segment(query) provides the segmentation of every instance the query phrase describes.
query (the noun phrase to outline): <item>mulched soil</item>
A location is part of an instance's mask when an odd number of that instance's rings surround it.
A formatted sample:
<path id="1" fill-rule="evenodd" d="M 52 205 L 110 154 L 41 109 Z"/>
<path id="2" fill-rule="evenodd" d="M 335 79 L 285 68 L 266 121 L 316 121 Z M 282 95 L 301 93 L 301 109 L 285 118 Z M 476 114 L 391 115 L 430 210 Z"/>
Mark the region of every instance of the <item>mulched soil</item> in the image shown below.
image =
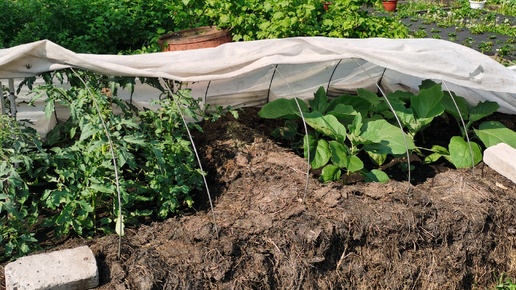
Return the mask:
<path id="1" fill-rule="evenodd" d="M 209 185 L 215 204 L 216 227 L 204 192 L 196 195 L 195 209 L 164 221 L 146 224 L 128 230 L 122 240 L 121 257 L 117 258 L 119 238 L 115 235 L 92 239 L 70 238 L 53 250 L 88 245 L 96 256 L 99 268 L 101 289 L 470 289 L 490 287 L 501 273 L 516 277 L 516 185 L 482 163 L 475 167 L 474 176 L 471 169 L 455 170 L 447 168 L 408 189 L 407 181 L 391 181 L 385 184 L 358 182 L 346 185 L 339 183 L 320 184 L 313 175 L 309 178 L 305 203 L 306 161 L 268 136 L 277 123 L 257 117 L 257 108 L 246 108 L 238 119 L 227 116 L 213 123 L 202 123 L 205 134 L 196 134 L 195 140 L 209 178 Z M 492 118 L 505 121 L 514 128 L 514 117 L 498 114 Z"/>

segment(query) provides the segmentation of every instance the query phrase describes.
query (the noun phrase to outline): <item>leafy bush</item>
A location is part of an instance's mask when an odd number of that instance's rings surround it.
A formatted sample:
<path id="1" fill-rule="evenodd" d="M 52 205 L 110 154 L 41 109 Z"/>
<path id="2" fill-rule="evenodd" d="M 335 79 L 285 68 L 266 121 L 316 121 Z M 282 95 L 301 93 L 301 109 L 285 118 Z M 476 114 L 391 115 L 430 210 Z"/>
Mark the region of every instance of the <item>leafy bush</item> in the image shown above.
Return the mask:
<path id="1" fill-rule="evenodd" d="M 4 2 L 5 14 L 7 21 L 1 24 L 0 39 L 5 47 L 44 39 L 48 39 L 76 52 L 89 53 L 104 53 L 115 54 L 120 52 L 129 53 L 154 52 L 160 49 L 157 44 L 157 37 L 168 32 L 201 26 L 212 25 L 232 30 L 235 40 L 249 40 L 298 36 L 319 36 L 361 38 L 372 37 L 405 37 L 408 33 L 402 24 L 391 18 L 371 16 L 362 6 L 375 4 L 373 0 L 334 1 L 326 11 L 321 0 L 297 1 L 252 0 L 242 1 L 200 0 L 119 0 L 113 1 L 99 0 L 76 1 L 72 0 L 21 0 Z"/>
<path id="2" fill-rule="evenodd" d="M 113 80 L 90 73 L 82 72 L 81 78 L 87 80 L 87 88 L 83 86 L 74 86 L 66 90 L 57 87 L 50 83 L 51 77 L 47 77 L 48 84 L 37 89 L 35 99 L 47 94 L 45 112 L 53 112 L 56 103 L 66 106 L 72 114 L 66 123 L 59 124 L 49 136 L 51 143 L 50 173 L 46 180 L 53 185 L 45 191 L 42 200 L 49 209 L 58 210 L 59 214 L 47 220 L 44 225 L 54 225 L 58 236 L 68 233 L 70 228 L 81 235 L 86 228 L 90 235 L 98 230 L 111 231 L 106 225 L 110 225 L 119 209 L 112 205 L 116 197 L 115 169 L 109 153 L 111 149 L 100 117 L 104 120 L 110 135 L 118 167 L 124 210 L 130 218 L 153 214 L 155 217 L 164 218 L 175 212 L 185 204 L 191 207 L 192 203 L 190 192 L 201 187 L 202 179 L 190 142 L 185 138 L 186 131 L 174 100 L 168 99 L 159 102 L 161 110 L 137 112 L 120 100 L 102 93 L 99 88 L 114 87 Z M 187 96 L 179 100 L 183 105 L 188 106 L 191 117 L 196 118 L 204 115 L 199 106 L 194 110 L 196 102 Z M 67 77 L 72 84 L 78 83 L 76 74 L 68 73 Z M 90 94 L 89 89 L 93 90 L 94 97 L 100 110 L 101 117 Z M 121 110 L 123 114 L 114 114 L 113 107 Z"/>
<path id="3" fill-rule="evenodd" d="M 30 14 L 23 11 L 21 6 L 19 2 L 7 1 L 0 1 L 0 19 L 3 19 L 0 22 L 0 48 L 10 46 L 14 43 L 14 39 L 20 32 L 23 28 L 25 24 L 30 21 Z"/>
<path id="4" fill-rule="evenodd" d="M 364 151 L 374 164 L 381 165 L 387 160 L 388 156 L 395 157 L 403 156 L 408 150 L 421 156 L 425 163 L 432 163 L 443 157 L 457 168 L 467 168 L 482 161 L 482 148 L 478 143 L 466 140 L 466 135 L 473 137 L 488 147 L 504 142 L 516 148 L 516 133 L 495 121 L 484 122 L 478 125 L 478 129 L 472 129 L 473 124 L 497 111 L 500 105 L 487 101 L 472 105 L 463 98 L 452 93 L 443 92 L 440 84 L 427 80 L 422 82 L 418 94 L 398 91 L 385 95 L 394 110 L 391 110 L 384 98 L 363 89 L 357 89 L 357 95 L 345 95 L 329 100 L 322 87 L 314 94 L 314 99 L 308 101 L 310 108 L 302 101 L 279 99 L 265 105 L 258 114 L 264 118 L 277 118 L 290 120 L 301 119 L 301 110 L 306 124 L 313 129 L 304 139 L 303 147 L 306 158 L 310 151 L 310 165 L 315 169 L 322 168 L 321 178 L 323 182 L 340 180 L 343 170 L 348 174 L 358 172 L 364 176 L 366 181 L 387 181 L 389 176 L 376 169 L 364 168 L 364 160 L 360 159 L 359 154 Z M 447 148 L 437 145 L 427 148 L 414 143 L 415 137 L 429 127 L 434 119 L 446 115 L 456 119 L 463 135 L 451 137 Z M 292 140 L 298 136 L 296 123 L 288 120 L 284 126 L 275 130 L 274 134 Z M 395 113 L 406 133 L 402 135 L 400 128 L 392 124 L 397 124 Z M 453 100 L 458 104 L 459 114 Z M 461 116 L 465 122 L 463 127 Z"/>
<path id="5" fill-rule="evenodd" d="M 48 134 L 46 143 L 42 144 L 35 131 L 2 115 L 0 121 L 0 180 L 2 184 L 0 195 L 0 247 L 4 249 L 2 259 L 24 255 L 37 248 L 37 241 L 34 237 L 35 225 L 53 229 L 56 238 L 73 232 L 85 236 L 112 232 L 119 213 L 118 188 L 120 189 L 122 211 L 125 221 L 137 223 L 139 218 L 150 216 L 154 219 L 163 219 L 193 204 L 192 191 L 202 190 L 203 179 L 179 109 L 188 117 L 194 119 L 215 119 L 229 110 L 235 114 L 230 108 L 208 108 L 212 113 L 204 113 L 205 109 L 185 91 L 178 91 L 174 97 L 164 93 L 161 100 L 155 100 L 161 109 L 141 111 L 115 97 L 119 86 L 132 87 L 135 83 L 135 78 L 112 78 L 82 71 L 67 71 L 43 74 L 46 84 L 33 89 L 33 101 L 46 96 L 45 114 L 50 118 L 57 104 L 70 109 L 70 118 L 65 122 L 61 122 Z M 35 78 L 25 80 L 24 84 L 32 88 Z M 63 83 L 67 80 L 71 86 L 67 89 L 53 82 Z M 200 129 L 196 123 L 189 123 L 188 127 Z M 112 158 L 112 149 L 115 157 L 116 168 Z M 154 84 L 155 80 L 142 80 Z"/>
<path id="6" fill-rule="evenodd" d="M 199 26 L 205 24 L 202 19 L 193 17 L 199 9 L 200 1 L 160 0 L 119 0 L 115 1 L 99 0 L 76 1 L 72 0 L 20 0 L 15 2 L 9 2 L 19 12 L 13 15 L 21 15 L 22 20 L 16 22 L 21 28 L 12 30 L 12 34 L 5 38 L 4 46 L 10 46 L 44 39 L 48 39 L 76 52 L 91 53 L 104 53 L 115 54 L 121 51 L 135 50 L 150 45 L 149 41 L 155 42 L 156 35 L 163 34 L 168 31 L 181 30 L 193 25 Z"/>
<path id="7" fill-rule="evenodd" d="M 34 234 L 29 232 L 30 228 L 38 222 L 38 196 L 33 194 L 29 189 L 30 186 L 37 186 L 46 168 L 45 161 L 48 155 L 43 150 L 36 132 L 6 115 L 0 115 L 0 214 L 0 248 L 3 254 L 0 259 L 3 259 L 12 255 L 22 256 L 38 248 Z"/>
<path id="8" fill-rule="evenodd" d="M 370 92 L 360 89 L 357 96 L 345 95 L 329 101 L 322 86 L 315 94 L 314 100 L 309 100 L 310 110 L 303 101 L 280 99 L 267 104 L 260 110 L 259 115 L 264 118 L 302 119 L 296 103 L 300 104 L 305 121 L 314 131 L 310 133 L 304 144 L 306 158 L 310 152 L 310 165 L 315 169 L 322 168 L 321 178 L 323 182 L 339 180 L 343 170 L 348 174 L 358 171 L 368 179 L 378 181 L 388 181 L 386 174 L 377 170 L 369 170 L 364 168 L 364 163 L 357 155 L 364 150 L 376 163 L 382 163 L 388 154 L 396 156 L 403 155 L 407 149 L 415 149 L 412 138 L 406 137 L 407 145 L 400 129 L 386 121 L 380 114 L 386 107 L 381 98 Z"/>
<path id="9" fill-rule="evenodd" d="M 353 38 L 386 37 L 401 38 L 407 35 L 406 28 L 394 19 L 386 17 L 373 17 L 363 6 L 374 6 L 375 0 L 357 0 L 333 1 L 331 5 L 326 5 L 326 11 L 324 1 L 316 0 L 300 1 L 280 1 L 270 0 L 260 1 L 256 0 L 244 1 L 230 1 L 206 0 L 206 8 L 205 15 L 211 18 L 213 23 L 219 27 L 231 29 L 234 41 L 303 36 L 320 36 Z"/>

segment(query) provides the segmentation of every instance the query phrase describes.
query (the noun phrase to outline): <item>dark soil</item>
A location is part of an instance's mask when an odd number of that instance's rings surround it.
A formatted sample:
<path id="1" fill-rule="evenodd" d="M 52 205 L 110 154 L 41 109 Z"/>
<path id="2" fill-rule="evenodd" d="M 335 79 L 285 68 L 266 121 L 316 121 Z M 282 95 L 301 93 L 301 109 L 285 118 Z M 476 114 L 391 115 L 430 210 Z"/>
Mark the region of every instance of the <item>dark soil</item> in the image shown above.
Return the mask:
<path id="1" fill-rule="evenodd" d="M 446 20 L 430 21 L 422 18 L 428 12 L 422 11 L 418 14 L 422 17 L 410 17 L 402 18 L 401 21 L 408 29 L 411 36 L 417 38 L 435 38 L 449 41 L 466 46 L 490 56 L 498 60 L 502 57 L 506 60 L 516 60 L 516 38 L 501 34 L 481 31 L 473 31 L 463 26 L 467 23 L 488 23 L 489 10 L 497 8 L 495 7 L 486 6 L 486 10 L 483 10 L 479 18 L 469 19 L 462 19 L 466 22 L 461 26 L 446 24 Z M 508 16 L 501 14 L 496 14 L 494 18 L 497 24 L 508 23 L 511 25 L 516 25 L 516 17 Z M 453 7 L 442 8 L 443 11 L 453 13 Z M 399 5 L 404 5 L 408 2 L 399 2 Z"/>
<path id="2" fill-rule="evenodd" d="M 306 161 L 270 138 L 270 132 L 278 124 L 256 117 L 257 109 L 249 108 L 236 120 L 228 116 L 213 123 L 202 124 L 206 132 L 195 137 L 197 147 L 202 156 L 203 166 L 209 173 L 209 185 L 215 205 L 216 227 L 204 192 L 196 195 L 195 210 L 178 217 L 129 229 L 122 240 L 121 257 L 117 258 L 119 237 L 115 235 L 91 239 L 71 238 L 52 250 L 88 245 L 96 256 L 100 273 L 100 289 L 469 289 L 492 287 L 497 275 L 504 273 L 516 278 L 516 185 L 482 163 L 473 170 L 452 170 L 443 165 L 429 178 L 409 188 L 407 181 L 391 181 L 385 184 L 356 182 L 348 185 L 336 183 L 320 184 L 312 174 L 309 179 L 305 203 Z M 514 116 L 496 115 L 499 120 L 506 120 L 514 126 Z"/>

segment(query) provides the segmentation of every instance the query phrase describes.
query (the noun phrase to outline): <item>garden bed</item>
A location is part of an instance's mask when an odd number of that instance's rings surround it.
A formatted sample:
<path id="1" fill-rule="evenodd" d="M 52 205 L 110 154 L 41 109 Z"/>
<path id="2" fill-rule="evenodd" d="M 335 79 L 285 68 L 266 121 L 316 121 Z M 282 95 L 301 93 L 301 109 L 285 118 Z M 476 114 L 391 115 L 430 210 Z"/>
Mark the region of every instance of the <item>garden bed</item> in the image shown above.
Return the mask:
<path id="1" fill-rule="evenodd" d="M 246 108 L 237 120 L 229 115 L 215 122 L 202 124 L 206 133 L 195 135 L 195 141 L 208 174 L 208 183 L 214 199 L 218 231 L 215 227 L 205 193 L 196 193 L 194 209 L 181 216 L 128 229 L 122 240 L 121 258 L 117 259 L 118 235 L 88 239 L 70 237 L 52 250 L 88 245 L 94 252 L 99 266 L 101 289 L 226 289 L 230 288 L 301 289 L 321 289 L 342 288 L 365 289 L 377 288 L 388 289 L 408 288 L 413 289 L 466 289 L 492 287 L 502 272 L 516 277 L 515 220 L 516 185 L 480 162 L 473 177 L 471 169 L 452 170 L 444 164 L 423 182 L 416 183 L 407 193 L 407 182 L 392 180 L 385 184 L 357 182 L 345 185 L 338 183 L 321 184 L 312 176 L 309 181 L 306 202 L 302 202 L 306 178 L 306 161 L 272 139 L 269 135 L 279 122 L 258 118 L 256 108 Z M 495 114 L 495 118 L 514 130 L 514 116 Z M 48 240 L 46 246 L 56 246 Z"/>

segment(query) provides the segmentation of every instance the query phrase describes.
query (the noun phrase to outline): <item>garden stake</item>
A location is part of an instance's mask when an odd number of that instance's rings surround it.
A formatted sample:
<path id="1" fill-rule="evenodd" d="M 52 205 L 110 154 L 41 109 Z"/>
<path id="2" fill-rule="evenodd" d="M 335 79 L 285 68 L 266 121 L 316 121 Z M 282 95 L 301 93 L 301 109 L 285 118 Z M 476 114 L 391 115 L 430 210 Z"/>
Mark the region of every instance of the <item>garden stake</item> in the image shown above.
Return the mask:
<path id="1" fill-rule="evenodd" d="M 74 74 L 78 77 L 83 84 L 90 95 L 93 101 L 102 123 L 109 143 L 114 167 L 115 171 L 115 176 L 117 189 L 118 205 L 118 222 L 119 228 L 117 232 L 119 236 L 118 259 L 120 259 L 121 253 L 121 240 L 124 233 L 124 229 L 122 212 L 121 205 L 121 198 L 119 180 L 118 173 L 117 164 L 114 152 L 114 147 L 110 137 L 109 132 L 95 98 L 93 94 L 84 80 L 77 74 L 73 68 L 70 68 Z"/>
<path id="2" fill-rule="evenodd" d="M 307 152 L 307 175 L 305 187 L 305 191 L 303 197 L 303 203 L 305 202 L 308 189 L 309 182 L 310 166 L 310 157 L 309 140 L 307 126 L 304 116 L 298 101 L 290 86 L 279 70 L 278 71 L 277 66 L 272 66 L 275 71 L 279 73 L 278 74 L 284 82 L 291 93 L 292 96 L 295 101 L 301 116 L 303 123 L 305 131 L 306 136 Z"/>
<path id="3" fill-rule="evenodd" d="M 0 80 L 0 100 L 1 114 L 6 114 L 6 110 L 4 101 L 3 90 L 2 82 Z"/>
<path id="4" fill-rule="evenodd" d="M 16 105 L 15 98 L 14 79 L 9 79 L 8 84 L 9 82 L 9 87 L 10 103 L 10 107 L 11 117 L 15 119 L 16 119 L 17 110 Z"/>
<path id="5" fill-rule="evenodd" d="M 445 81 L 443 79 L 442 82 L 446 88 L 446 89 L 450 96 L 456 108 L 460 118 L 462 124 L 464 129 L 465 134 L 469 148 L 472 161 L 472 174 L 474 178 L 475 174 L 474 168 L 475 164 L 473 152 L 472 147 L 470 141 L 465 123 L 462 116 L 459 108 Z"/>
<path id="6" fill-rule="evenodd" d="M 212 213 L 213 221 L 215 229 L 216 235 L 218 237 L 219 230 L 217 225 L 215 212 L 208 185 L 207 181 L 205 177 L 205 172 L 203 169 L 200 158 L 196 149 L 194 141 L 189 129 L 185 118 L 179 105 L 177 100 L 175 99 L 175 95 L 171 90 L 169 85 L 160 76 L 159 80 L 163 88 L 164 88 L 168 91 L 169 95 L 173 98 L 182 119 L 191 143 L 197 160 L 201 171 L 201 173 L 205 186 L 209 200 L 210 206 Z M 181 95 L 178 89 L 177 94 Z M 175 83 L 174 86 L 175 88 Z"/>
<path id="7" fill-rule="evenodd" d="M 407 193 L 410 192 L 411 169 L 410 160 L 410 156 L 407 142 L 405 132 L 403 131 L 403 127 L 394 109 L 386 96 L 386 95 L 381 88 L 373 79 L 370 75 L 363 67 L 355 58 L 352 58 L 352 59 L 364 72 L 370 79 L 378 89 L 386 101 L 396 120 L 399 126 L 402 133 L 406 149 L 407 156 L 408 174 L 408 184 Z"/>

